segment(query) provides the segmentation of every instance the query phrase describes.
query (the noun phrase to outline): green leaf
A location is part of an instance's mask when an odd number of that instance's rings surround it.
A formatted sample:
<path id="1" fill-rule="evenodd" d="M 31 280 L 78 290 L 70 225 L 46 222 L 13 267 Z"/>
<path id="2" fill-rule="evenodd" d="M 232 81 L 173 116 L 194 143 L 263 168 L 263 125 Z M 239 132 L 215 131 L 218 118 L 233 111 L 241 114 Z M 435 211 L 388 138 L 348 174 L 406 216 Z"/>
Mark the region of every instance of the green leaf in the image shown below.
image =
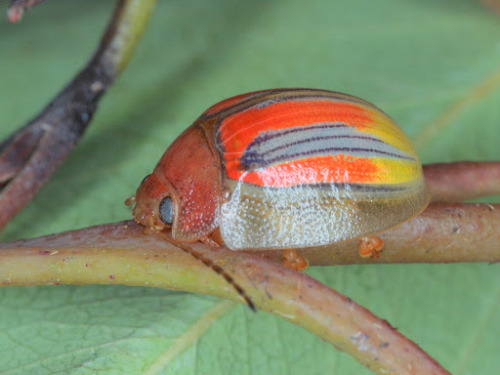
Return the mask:
<path id="1" fill-rule="evenodd" d="M 370 100 L 389 113 L 416 142 L 424 162 L 500 159 L 500 81 L 500 19 L 475 1 L 353 1 L 301 0 L 236 2 L 228 0 L 205 1 L 160 1 L 147 33 L 128 69 L 108 94 L 83 140 L 51 181 L 2 234 L 2 240 L 35 236 L 130 218 L 130 211 L 122 204 L 153 167 L 170 142 L 207 107 L 230 95 L 271 87 L 314 87 L 347 92 Z M 199 374 L 304 374 L 309 373 L 370 374 L 351 358 L 291 324 L 261 312 L 253 314 L 244 306 L 235 307 L 208 297 L 144 288 L 97 286 L 0 288 L 0 372 L 8 374 L 111 374 L 118 373 Z M 454 374 L 496 374 L 500 365 L 497 342 L 500 331 L 500 280 L 496 265 L 454 264 L 328 267 L 308 270 L 314 276 L 380 315 L 422 346 Z M 89 58 L 111 13 L 113 2 L 68 2 L 52 0 L 28 13 L 21 24 L 13 25 L 0 18 L 0 139 L 34 116 Z"/>

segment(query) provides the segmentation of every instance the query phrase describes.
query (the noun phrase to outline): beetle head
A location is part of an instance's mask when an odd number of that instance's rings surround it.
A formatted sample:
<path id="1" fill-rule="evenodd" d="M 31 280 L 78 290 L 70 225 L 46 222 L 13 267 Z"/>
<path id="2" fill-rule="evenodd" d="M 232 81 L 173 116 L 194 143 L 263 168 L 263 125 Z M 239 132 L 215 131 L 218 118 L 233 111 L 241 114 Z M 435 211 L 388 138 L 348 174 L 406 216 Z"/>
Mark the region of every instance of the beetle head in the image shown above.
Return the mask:
<path id="1" fill-rule="evenodd" d="M 159 232 L 166 228 L 172 228 L 172 237 L 178 241 L 189 242 L 196 241 L 210 234 L 217 226 L 221 179 L 219 161 L 213 153 L 204 131 L 201 127 L 193 125 L 184 132 L 166 151 L 152 173 L 144 179 L 136 193 L 135 197 L 129 200 L 129 204 L 135 203 L 133 214 L 136 222 L 144 226 L 147 232 Z"/>
<path id="2" fill-rule="evenodd" d="M 174 189 L 168 181 L 163 181 L 154 173 L 145 178 L 137 190 L 136 195 L 127 201 L 129 205 L 135 203 L 133 214 L 135 221 L 145 227 L 146 232 L 152 233 L 161 231 L 172 226 L 176 215 L 177 195 Z"/>

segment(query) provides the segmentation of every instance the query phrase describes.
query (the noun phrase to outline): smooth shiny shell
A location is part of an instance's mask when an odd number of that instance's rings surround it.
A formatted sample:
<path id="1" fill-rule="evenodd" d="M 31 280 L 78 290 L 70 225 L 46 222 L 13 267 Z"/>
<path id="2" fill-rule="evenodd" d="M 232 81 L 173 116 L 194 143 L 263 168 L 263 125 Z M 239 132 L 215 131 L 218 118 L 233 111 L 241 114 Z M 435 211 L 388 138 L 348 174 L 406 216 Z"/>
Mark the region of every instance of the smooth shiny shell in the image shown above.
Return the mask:
<path id="1" fill-rule="evenodd" d="M 154 230 L 163 230 L 157 207 L 167 194 L 174 203 L 173 237 L 181 241 L 194 241 L 210 236 L 218 227 L 223 241 L 230 249 L 263 248 L 300 248 L 321 245 L 371 235 L 403 222 L 421 212 L 430 200 L 419 159 L 409 139 L 393 121 L 377 107 L 359 98 L 329 91 L 308 89 L 278 89 L 249 93 L 225 100 L 209 108 L 168 149 L 151 175 L 141 185 L 136 195 L 137 202 L 134 213 L 136 220 Z"/>

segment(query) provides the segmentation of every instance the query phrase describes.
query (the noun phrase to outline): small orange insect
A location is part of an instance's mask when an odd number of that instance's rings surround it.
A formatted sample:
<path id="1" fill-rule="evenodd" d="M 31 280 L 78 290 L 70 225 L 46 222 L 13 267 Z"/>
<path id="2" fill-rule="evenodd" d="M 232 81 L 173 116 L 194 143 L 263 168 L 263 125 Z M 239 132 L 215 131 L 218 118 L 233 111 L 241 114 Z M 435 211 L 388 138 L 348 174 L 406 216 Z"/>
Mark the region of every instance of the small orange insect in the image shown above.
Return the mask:
<path id="1" fill-rule="evenodd" d="M 375 106 L 361 99 L 342 93 L 311 89 L 276 89 L 248 93 L 227 99 L 209 108 L 167 148 L 152 174 L 146 177 L 128 204 L 135 203 L 133 217 L 150 232 L 158 232 L 171 227 L 173 239 L 180 244 L 199 241 L 226 246 L 232 250 L 277 248 L 284 249 L 284 263 L 298 270 L 308 264 L 293 250 L 360 238 L 360 252 L 361 256 L 379 256 L 383 241 L 373 235 L 405 221 L 421 212 L 429 204 L 430 197 L 423 175 L 420 161 L 409 139 L 389 117 Z"/>

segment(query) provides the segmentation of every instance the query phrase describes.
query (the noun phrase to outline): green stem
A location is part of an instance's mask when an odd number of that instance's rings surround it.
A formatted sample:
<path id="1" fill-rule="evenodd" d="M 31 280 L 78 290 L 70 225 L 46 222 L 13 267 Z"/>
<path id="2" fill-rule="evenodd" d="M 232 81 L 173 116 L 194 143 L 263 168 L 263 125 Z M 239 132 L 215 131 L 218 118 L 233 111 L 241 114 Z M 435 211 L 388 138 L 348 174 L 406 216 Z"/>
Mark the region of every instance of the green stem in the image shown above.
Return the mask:
<path id="1" fill-rule="evenodd" d="M 150 18 L 157 0 L 120 0 L 118 5 L 112 18 L 112 22 L 104 35 L 98 50 L 95 56 L 105 65 L 111 66 L 116 69 L 115 76 L 118 76 L 124 70 L 130 59 L 149 22 Z"/>
<path id="2" fill-rule="evenodd" d="M 201 293 L 243 302 L 242 298 L 225 279 L 193 257 L 170 244 L 162 235 L 144 235 L 141 227 L 129 222 L 106 225 L 34 239 L 0 244 L 0 282 L 4 285 L 97 284 L 117 284 L 147 286 Z M 367 367 L 380 374 L 448 374 L 445 370 L 415 344 L 384 321 L 353 301 L 310 277 L 259 257 L 220 248 L 215 251 L 200 243 L 192 243 L 192 248 L 225 270 L 245 291 L 259 309 L 270 312 L 306 329 L 351 355 Z"/>

